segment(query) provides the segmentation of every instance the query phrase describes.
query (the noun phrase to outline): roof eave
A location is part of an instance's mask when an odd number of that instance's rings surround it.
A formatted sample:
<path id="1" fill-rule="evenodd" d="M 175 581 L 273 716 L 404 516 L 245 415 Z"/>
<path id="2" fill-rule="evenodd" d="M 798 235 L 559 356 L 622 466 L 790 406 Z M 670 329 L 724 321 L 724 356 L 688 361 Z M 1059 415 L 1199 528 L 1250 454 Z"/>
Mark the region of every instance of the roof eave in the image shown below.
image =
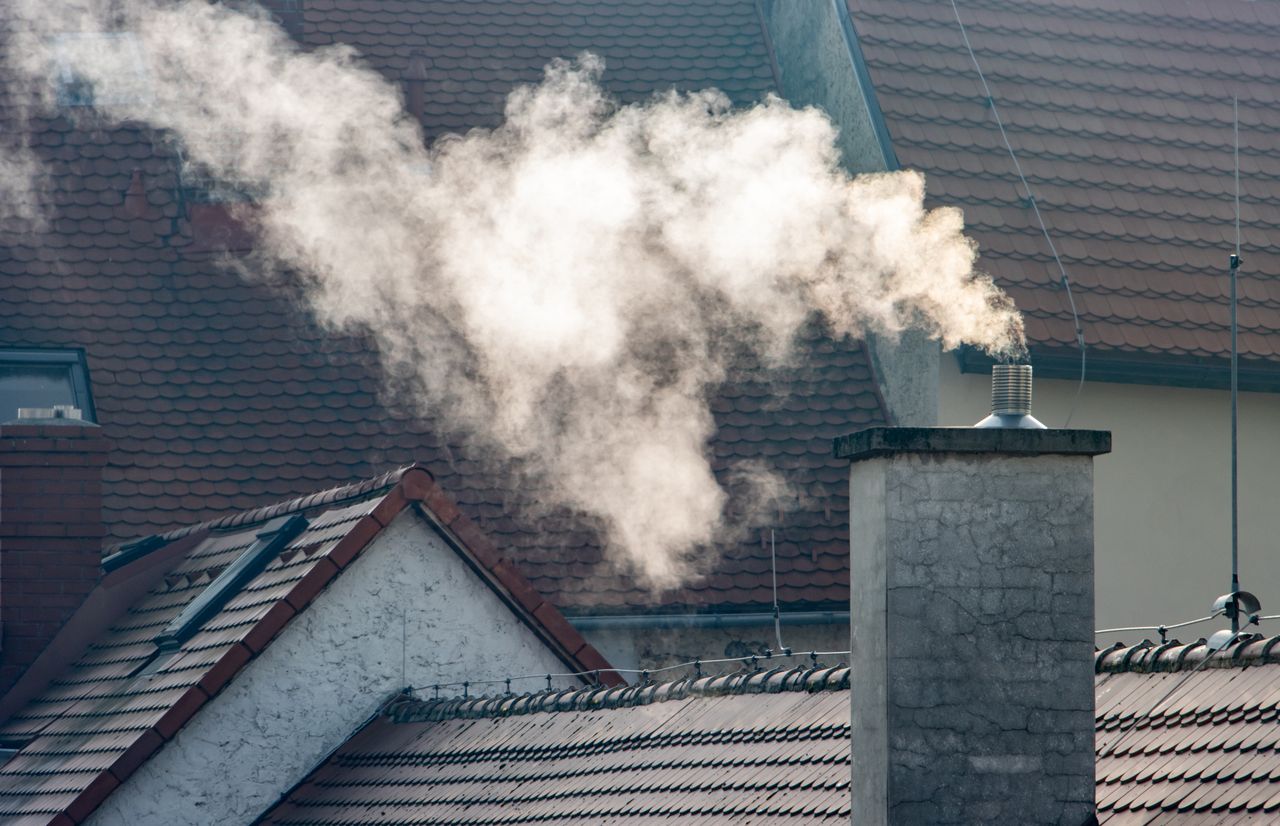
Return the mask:
<path id="1" fill-rule="evenodd" d="M 1230 388 L 1230 360 L 1226 357 L 1172 356 L 1163 354 L 1090 349 L 1086 353 L 1085 371 L 1086 381 L 1218 390 L 1225 390 Z M 1032 363 L 1039 378 L 1079 380 L 1081 367 L 1080 350 L 1068 347 L 1048 347 L 1032 345 L 1030 349 Z M 1280 392 L 1280 364 L 1256 359 L 1241 359 L 1239 366 L 1239 389 L 1249 392 Z M 975 348 L 965 346 L 955 352 L 961 372 L 988 374 L 994 361 L 992 357 Z"/>

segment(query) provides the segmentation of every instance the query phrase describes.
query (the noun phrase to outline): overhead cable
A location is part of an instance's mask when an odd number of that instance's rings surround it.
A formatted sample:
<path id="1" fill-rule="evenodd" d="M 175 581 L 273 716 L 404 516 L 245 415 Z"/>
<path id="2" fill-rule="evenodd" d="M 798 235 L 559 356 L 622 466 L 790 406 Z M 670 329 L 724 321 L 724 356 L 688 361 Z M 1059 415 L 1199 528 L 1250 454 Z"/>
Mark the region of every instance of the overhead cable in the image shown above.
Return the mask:
<path id="1" fill-rule="evenodd" d="M 1033 192 L 1009 138 L 993 94 L 973 48 L 955 0 L 951 0 L 951 6 L 966 49 L 980 81 L 988 104 L 992 110 L 1001 138 L 1010 157 L 1032 210 L 1059 271 L 1062 286 L 1065 290 L 1073 318 L 1076 339 L 1080 352 L 1080 378 L 1064 426 L 1068 428 L 1075 412 L 1085 381 L 1087 369 L 1087 354 L 1083 331 L 1067 272 L 1048 229 Z"/>

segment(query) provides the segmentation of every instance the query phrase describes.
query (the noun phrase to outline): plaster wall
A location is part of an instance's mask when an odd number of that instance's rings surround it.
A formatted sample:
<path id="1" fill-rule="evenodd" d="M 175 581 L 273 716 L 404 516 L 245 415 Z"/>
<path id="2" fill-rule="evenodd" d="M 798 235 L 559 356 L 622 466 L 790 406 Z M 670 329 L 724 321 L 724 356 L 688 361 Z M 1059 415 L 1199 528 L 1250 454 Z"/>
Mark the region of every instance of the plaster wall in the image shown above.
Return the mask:
<path id="1" fill-rule="evenodd" d="M 854 824 L 1084 824 L 1094 806 L 1092 595 L 1092 459 L 1088 456 L 914 453 L 857 461 L 852 465 L 851 566 L 854 660 L 852 713 Z"/>
<path id="2" fill-rule="evenodd" d="M 881 335 L 867 334 L 866 341 L 876 372 L 876 378 L 883 398 L 895 425 L 913 427 L 932 427 L 938 424 L 938 390 L 941 350 L 939 343 L 920 331 L 908 329 L 895 338 Z"/>
<path id="3" fill-rule="evenodd" d="M 380 704 L 401 687 L 467 679 L 498 678 L 513 674 L 564 672 L 565 667 L 418 515 L 406 511 L 346 570 L 176 736 L 109 797 L 87 822 L 95 826 L 200 826 L 250 823 L 376 712 Z"/>
<path id="4" fill-rule="evenodd" d="M 782 95 L 795 106 L 815 106 L 825 111 L 840 130 L 838 141 L 845 167 L 854 172 L 884 171 L 887 167 L 883 151 L 877 139 L 871 116 L 842 27 L 839 4 L 845 0 L 762 0 L 760 8 L 773 45 L 778 68 Z"/>
<path id="5" fill-rule="evenodd" d="M 1112 430 L 1114 451 L 1096 460 L 1096 628 L 1166 625 L 1207 615 L 1214 599 L 1230 587 L 1230 399 L 1226 391 L 1099 383 L 1085 383 L 1070 426 Z M 1275 506 L 1276 475 L 1280 465 L 1280 394 L 1243 393 L 1240 398 L 1240 563 L 1242 587 L 1260 597 L 1265 614 L 1280 608 L 1280 509 Z M 988 414 L 990 394 L 989 376 L 961 373 L 953 356 L 946 354 L 941 365 L 940 418 L 943 425 L 969 425 Z M 1077 382 L 1036 379 L 1033 414 L 1052 428 L 1064 425 Z M 1220 619 L 1173 631 L 1170 635 L 1189 642 L 1226 626 Z M 1097 636 L 1098 645 L 1159 638 L 1153 630 Z M 1264 624 L 1264 633 L 1280 633 L 1280 626 Z"/>

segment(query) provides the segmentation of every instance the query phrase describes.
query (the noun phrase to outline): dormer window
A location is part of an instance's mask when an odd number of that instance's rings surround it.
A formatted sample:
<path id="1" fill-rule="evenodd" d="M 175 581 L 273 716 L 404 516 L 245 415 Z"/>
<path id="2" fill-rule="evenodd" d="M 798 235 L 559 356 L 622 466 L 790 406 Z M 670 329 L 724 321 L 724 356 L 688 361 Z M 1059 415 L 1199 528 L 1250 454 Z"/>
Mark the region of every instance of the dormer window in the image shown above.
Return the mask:
<path id="1" fill-rule="evenodd" d="M 57 36 L 53 41 L 54 68 L 58 102 L 63 107 L 106 107 L 123 104 L 145 102 L 150 99 L 151 88 L 141 46 L 136 36 L 132 32 L 100 33 L 70 33 Z"/>
<path id="2" fill-rule="evenodd" d="M 88 369 L 84 351 L 76 349 L 61 350 L 47 349 L 0 349 L 0 423 L 18 419 L 18 408 L 52 408 L 56 406 L 70 406 L 80 410 L 80 418 L 89 421 L 96 421 L 90 386 Z"/>

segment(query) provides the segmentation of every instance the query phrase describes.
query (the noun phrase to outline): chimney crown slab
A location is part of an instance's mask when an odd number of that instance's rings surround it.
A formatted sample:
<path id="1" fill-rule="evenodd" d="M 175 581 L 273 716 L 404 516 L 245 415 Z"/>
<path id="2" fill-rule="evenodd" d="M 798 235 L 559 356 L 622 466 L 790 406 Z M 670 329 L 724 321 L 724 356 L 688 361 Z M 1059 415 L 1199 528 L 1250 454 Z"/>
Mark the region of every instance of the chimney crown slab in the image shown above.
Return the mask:
<path id="1" fill-rule="evenodd" d="M 839 437 L 834 442 L 834 456 L 855 462 L 880 456 L 908 453 L 934 454 L 943 453 L 984 453 L 1014 455 L 1073 455 L 1094 456 L 1109 453 L 1111 449 L 1111 435 L 1110 431 L 1058 429 L 986 429 L 967 427 L 914 428 L 910 427 L 873 427 Z"/>

